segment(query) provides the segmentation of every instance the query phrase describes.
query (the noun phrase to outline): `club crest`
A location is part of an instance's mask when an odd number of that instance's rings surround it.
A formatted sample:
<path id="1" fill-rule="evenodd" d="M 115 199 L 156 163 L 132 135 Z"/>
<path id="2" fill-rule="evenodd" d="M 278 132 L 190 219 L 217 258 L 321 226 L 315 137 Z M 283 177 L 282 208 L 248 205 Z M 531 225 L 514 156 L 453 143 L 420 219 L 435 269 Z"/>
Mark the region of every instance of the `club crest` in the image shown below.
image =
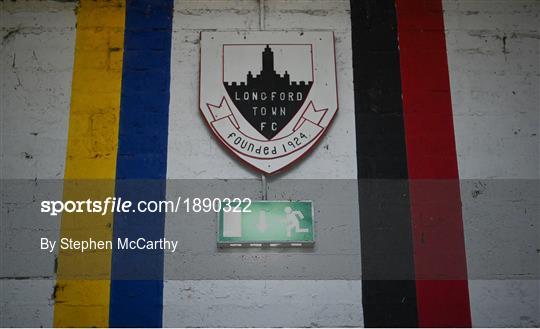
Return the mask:
<path id="1" fill-rule="evenodd" d="M 272 174 L 287 167 L 302 157 L 322 138 L 338 108 L 334 44 L 333 32 L 202 32 L 201 37 L 200 101 L 200 109 L 210 128 L 218 139 L 234 154 L 245 162 L 266 174 Z"/>

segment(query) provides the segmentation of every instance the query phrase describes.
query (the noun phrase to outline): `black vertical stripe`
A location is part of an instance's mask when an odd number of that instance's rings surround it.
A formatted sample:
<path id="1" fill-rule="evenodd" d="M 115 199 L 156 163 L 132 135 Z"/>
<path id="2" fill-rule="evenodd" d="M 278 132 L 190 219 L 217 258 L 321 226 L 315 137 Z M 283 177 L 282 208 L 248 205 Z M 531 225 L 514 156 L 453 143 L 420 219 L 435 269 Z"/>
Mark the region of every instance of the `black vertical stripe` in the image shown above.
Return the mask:
<path id="1" fill-rule="evenodd" d="M 364 322 L 367 327 L 418 327 L 410 206 L 409 197 L 406 150 L 401 87 L 396 8 L 393 0 L 351 0 L 352 40 L 355 100 L 355 109 L 360 215 Z"/>

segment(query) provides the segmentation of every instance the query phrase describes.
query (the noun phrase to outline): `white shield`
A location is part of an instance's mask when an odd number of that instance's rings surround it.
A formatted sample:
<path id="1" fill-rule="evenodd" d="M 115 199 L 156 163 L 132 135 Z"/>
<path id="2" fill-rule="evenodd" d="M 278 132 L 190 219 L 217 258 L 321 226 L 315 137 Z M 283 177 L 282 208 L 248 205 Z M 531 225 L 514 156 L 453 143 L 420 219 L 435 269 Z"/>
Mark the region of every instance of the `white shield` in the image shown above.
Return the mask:
<path id="1" fill-rule="evenodd" d="M 263 173 L 270 174 L 283 170 L 307 154 L 323 136 L 338 109 L 334 37 L 333 32 L 201 32 L 200 90 L 200 109 L 210 128 L 220 142 L 237 157 Z"/>

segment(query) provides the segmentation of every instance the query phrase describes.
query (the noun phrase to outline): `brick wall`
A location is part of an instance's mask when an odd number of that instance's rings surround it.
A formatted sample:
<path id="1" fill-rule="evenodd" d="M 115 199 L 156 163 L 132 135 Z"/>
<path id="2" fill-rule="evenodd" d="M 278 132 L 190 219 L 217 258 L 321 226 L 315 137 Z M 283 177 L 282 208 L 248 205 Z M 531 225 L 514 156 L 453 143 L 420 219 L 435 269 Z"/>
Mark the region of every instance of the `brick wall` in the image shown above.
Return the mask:
<path id="1" fill-rule="evenodd" d="M 246 185 L 237 191 L 256 198 L 260 195 L 260 178 L 230 157 L 207 130 L 197 110 L 198 94 L 199 34 L 200 30 L 258 30 L 262 27 L 267 30 L 330 30 L 335 31 L 340 110 L 328 133 L 309 158 L 284 175 L 269 181 L 269 197 L 297 196 L 302 194 L 291 186 L 295 180 L 322 178 L 341 182 L 338 189 L 350 192 L 344 209 L 333 222 L 323 221 L 327 214 L 318 215 L 319 227 L 326 232 L 313 254 L 299 255 L 306 259 L 316 257 L 321 266 L 305 273 L 298 268 L 276 272 L 271 262 L 280 256 L 267 252 L 251 253 L 246 260 L 241 254 L 218 253 L 213 242 L 213 228 L 203 216 L 191 222 L 170 216 L 166 220 L 166 235 L 179 236 L 186 242 L 183 253 L 165 256 L 165 277 L 163 323 L 170 326 L 363 326 L 359 259 L 358 208 L 354 181 L 357 177 L 349 4 L 347 0 L 266 0 L 261 14 L 258 1 L 185 0 L 175 2 L 172 42 L 167 179 L 205 179 L 201 192 L 211 190 L 218 195 L 225 193 L 225 179 L 243 179 Z M 538 326 L 539 293 L 538 274 L 538 184 L 539 172 L 538 124 L 539 120 L 538 73 L 538 1 L 445 0 L 444 4 L 449 67 L 466 240 L 471 306 L 474 326 Z M 17 179 L 18 190 L 2 190 L 2 217 L 17 216 L 23 220 L 2 222 L 2 261 L 23 256 L 34 261 L 30 267 L 1 269 L 0 326 L 51 326 L 54 306 L 55 255 L 42 253 L 33 247 L 15 251 L 16 242 L 23 238 L 58 237 L 59 219 L 35 220 L 28 206 L 46 179 L 62 179 L 64 173 L 76 24 L 76 3 L 50 1 L 0 2 L 2 86 L 1 179 Z M 270 272 L 259 272 L 246 265 L 241 272 L 224 278 L 212 265 L 225 261 L 257 263 Z M 329 202 L 333 190 L 322 182 L 311 181 L 312 186 L 328 214 L 337 201 Z M 62 199 L 62 184 L 46 189 L 50 199 Z M 348 260 L 349 267 L 333 266 L 336 253 Z M 206 268 L 196 268 L 197 264 L 209 264 Z M 169 188 L 170 196 L 178 191 Z"/>

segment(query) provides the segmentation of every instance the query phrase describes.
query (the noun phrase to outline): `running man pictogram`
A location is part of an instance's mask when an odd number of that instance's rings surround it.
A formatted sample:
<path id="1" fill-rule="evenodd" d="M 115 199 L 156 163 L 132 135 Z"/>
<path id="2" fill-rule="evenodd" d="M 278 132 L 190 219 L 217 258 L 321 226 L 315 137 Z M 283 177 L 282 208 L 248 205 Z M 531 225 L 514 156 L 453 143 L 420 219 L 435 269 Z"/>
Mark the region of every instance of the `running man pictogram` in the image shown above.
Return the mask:
<path id="1" fill-rule="evenodd" d="M 298 218 L 298 217 L 303 220 L 304 216 L 301 211 L 293 211 L 291 207 L 286 207 L 284 210 L 287 215 L 286 216 L 285 221 L 286 219 L 287 229 L 287 237 L 291 237 L 292 231 L 293 227 L 294 228 L 296 233 L 305 233 L 309 232 L 309 228 L 300 228 L 300 222 Z"/>

